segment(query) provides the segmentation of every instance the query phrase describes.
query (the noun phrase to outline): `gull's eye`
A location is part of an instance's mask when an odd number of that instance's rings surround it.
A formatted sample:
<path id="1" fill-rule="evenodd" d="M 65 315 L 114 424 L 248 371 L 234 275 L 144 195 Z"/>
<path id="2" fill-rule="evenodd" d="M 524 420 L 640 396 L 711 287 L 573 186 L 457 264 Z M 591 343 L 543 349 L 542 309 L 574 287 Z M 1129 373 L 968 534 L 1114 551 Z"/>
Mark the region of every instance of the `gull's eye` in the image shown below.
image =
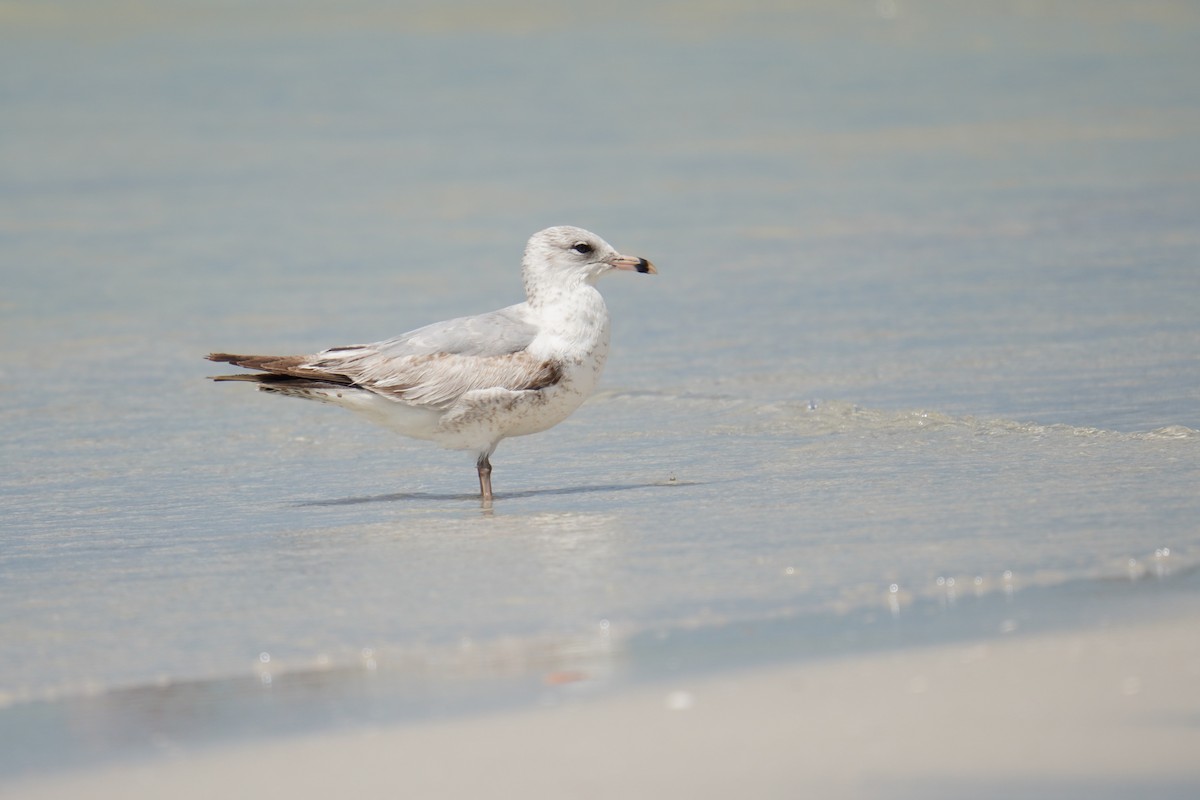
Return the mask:
<path id="1" fill-rule="evenodd" d="M 578 242 L 571 247 L 571 249 L 580 254 L 589 254 L 593 252 L 593 247 L 589 244 L 585 242 Z"/>

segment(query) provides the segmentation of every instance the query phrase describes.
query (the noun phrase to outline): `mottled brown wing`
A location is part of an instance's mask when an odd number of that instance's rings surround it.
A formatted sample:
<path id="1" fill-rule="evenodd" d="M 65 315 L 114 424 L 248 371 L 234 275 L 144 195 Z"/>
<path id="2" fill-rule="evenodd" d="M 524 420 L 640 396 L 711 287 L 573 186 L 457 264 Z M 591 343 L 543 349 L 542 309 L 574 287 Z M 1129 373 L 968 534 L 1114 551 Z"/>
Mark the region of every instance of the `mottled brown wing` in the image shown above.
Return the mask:
<path id="1" fill-rule="evenodd" d="M 316 374 L 345 376 L 355 385 L 392 399 L 415 405 L 443 408 L 451 406 L 466 393 L 480 389 L 499 388 L 515 391 L 543 389 L 562 380 L 562 368 L 556 362 L 534 358 L 524 351 L 504 355 L 480 356 L 444 353 L 389 358 L 368 346 L 357 350 L 347 349 L 326 352 L 312 362 L 297 368 Z"/>
<path id="2" fill-rule="evenodd" d="M 552 361 L 534 358 L 525 352 L 488 356 L 478 356 L 447 353 L 390 358 L 369 345 L 331 349 L 315 356 L 268 356 L 213 353 L 207 359 L 261 371 L 257 373 L 215 376 L 216 381 L 243 381 L 264 384 L 315 382 L 309 385 L 353 385 L 399 402 L 442 409 L 451 406 L 466 393 L 477 390 L 499 388 L 516 391 L 545 389 L 562 379 L 562 365 Z"/>

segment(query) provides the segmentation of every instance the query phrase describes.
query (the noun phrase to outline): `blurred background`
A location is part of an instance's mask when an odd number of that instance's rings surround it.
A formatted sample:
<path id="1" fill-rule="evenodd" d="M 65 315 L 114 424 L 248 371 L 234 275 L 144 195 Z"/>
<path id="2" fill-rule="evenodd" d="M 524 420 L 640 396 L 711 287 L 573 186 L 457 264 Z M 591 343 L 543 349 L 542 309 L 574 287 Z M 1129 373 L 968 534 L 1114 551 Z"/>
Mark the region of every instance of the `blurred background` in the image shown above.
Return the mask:
<path id="1" fill-rule="evenodd" d="M 0 2 L 0 664 L 0 724 L 68 763 L 79 730 L 126 724 L 136 745 L 146 704 L 159 708 L 184 681 L 219 682 L 200 705 L 240 696 L 220 681 L 326 670 L 392 669 L 394 696 L 422 695 L 411 679 L 451 660 L 462 668 L 422 712 L 495 703 L 487 654 L 501 641 L 521 654 L 523 680 L 565 667 L 600 685 L 669 663 L 716 663 L 730 625 L 788 619 L 807 632 L 775 655 L 803 656 L 806 641 L 870 627 L 876 613 L 940 614 L 950 577 L 987 593 L 1133 575 L 1183 573 L 1200 555 L 1200 225 L 1200 6 L 1187 2 L 857 0 L 853 2 L 286 2 L 282 1 Z M 471 458 L 382 433 L 338 411 L 208 384 L 207 351 L 300 352 L 388 337 L 430 322 L 520 301 L 519 256 L 530 233 L 555 224 L 581 225 L 659 266 L 657 277 L 613 276 L 602 285 L 614 318 L 613 349 L 600 394 L 555 431 L 503 443 L 493 459 L 498 500 L 492 516 L 479 513 Z M 630 642 L 680 628 L 712 630 L 705 657 L 665 655 L 643 668 Z M 193 694 L 174 716 L 198 719 Z M 412 712 L 395 700 L 389 720 Z"/>

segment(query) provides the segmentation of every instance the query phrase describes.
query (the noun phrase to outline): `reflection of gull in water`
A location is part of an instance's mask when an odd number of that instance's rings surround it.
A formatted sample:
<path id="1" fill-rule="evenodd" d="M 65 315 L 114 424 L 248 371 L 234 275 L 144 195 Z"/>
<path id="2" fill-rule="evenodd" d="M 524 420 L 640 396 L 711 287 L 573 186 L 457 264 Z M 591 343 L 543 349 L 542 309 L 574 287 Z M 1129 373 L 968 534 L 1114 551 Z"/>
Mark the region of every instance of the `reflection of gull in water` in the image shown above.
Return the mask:
<path id="1" fill-rule="evenodd" d="M 609 312 L 595 286 L 599 277 L 615 269 L 654 273 L 656 268 L 644 258 L 621 255 L 599 237 L 583 229 L 563 226 L 546 229 L 529 238 L 522 269 L 527 301 L 494 312 L 437 323 L 373 344 L 336 347 L 307 356 L 271 356 L 212 353 L 207 358 L 259 371 L 213 378 L 254 382 L 264 391 L 339 405 L 405 435 L 476 453 L 482 499 L 492 499 L 490 455 L 503 438 L 541 432 L 563 421 L 592 393 L 609 352 Z"/>

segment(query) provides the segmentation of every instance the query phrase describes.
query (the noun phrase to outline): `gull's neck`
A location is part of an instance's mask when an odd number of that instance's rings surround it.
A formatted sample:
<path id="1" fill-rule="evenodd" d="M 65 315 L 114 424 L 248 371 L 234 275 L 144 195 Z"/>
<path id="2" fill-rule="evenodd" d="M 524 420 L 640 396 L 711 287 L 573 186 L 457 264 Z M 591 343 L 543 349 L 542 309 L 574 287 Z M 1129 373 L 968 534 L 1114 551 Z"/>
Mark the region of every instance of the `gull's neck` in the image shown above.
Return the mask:
<path id="1" fill-rule="evenodd" d="M 540 270 L 533 269 L 526 265 L 522 275 L 527 303 L 533 308 L 542 308 L 566 302 L 572 302 L 572 298 L 598 294 L 595 285 L 595 277 L 574 273 L 548 275 Z"/>
<path id="2" fill-rule="evenodd" d="M 607 308 L 601 295 L 592 282 L 584 279 L 547 281 L 530 280 L 527 274 L 526 282 L 527 306 L 540 323 L 542 344 L 559 351 L 581 350 L 590 353 L 599 348 L 607 352 L 610 324 Z"/>

